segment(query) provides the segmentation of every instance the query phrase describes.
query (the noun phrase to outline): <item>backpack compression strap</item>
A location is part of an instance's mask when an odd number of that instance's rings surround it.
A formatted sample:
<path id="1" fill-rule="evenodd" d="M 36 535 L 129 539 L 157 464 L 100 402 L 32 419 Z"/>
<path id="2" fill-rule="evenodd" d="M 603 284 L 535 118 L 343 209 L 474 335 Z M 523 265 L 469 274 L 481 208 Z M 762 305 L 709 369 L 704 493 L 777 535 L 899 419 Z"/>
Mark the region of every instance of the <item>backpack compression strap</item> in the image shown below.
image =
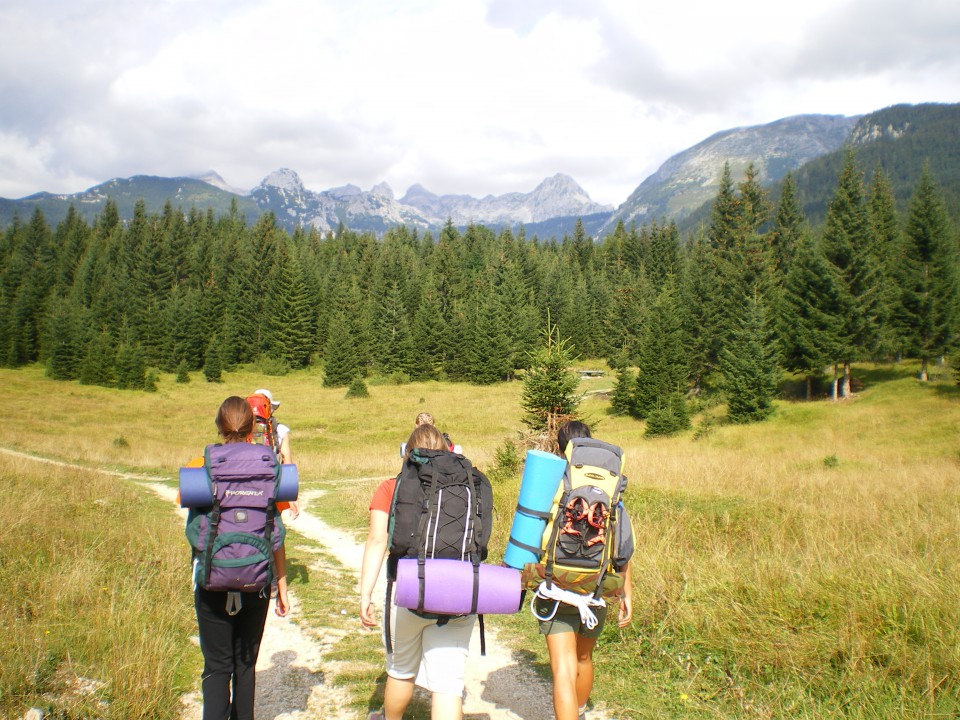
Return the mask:
<path id="1" fill-rule="evenodd" d="M 622 493 L 621 489 L 624 485 L 622 472 L 618 480 L 617 486 L 611 499 L 609 524 L 608 526 L 611 530 L 610 537 L 608 538 L 603 551 L 604 560 L 599 578 L 594 592 L 592 595 L 597 601 L 601 597 L 605 580 L 612 561 L 612 555 L 613 551 L 610 547 L 610 544 L 616 541 L 617 534 L 615 530 L 620 514 L 617 509 L 619 505 Z"/>
<path id="2" fill-rule="evenodd" d="M 386 590 L 384 614 L 385 649 L 387 654 L 391 654 L 393 651 L 392 647 L 390 626 L 391 608 L 391 598 L 394 580 L 388 576 Z"/>
<path id="3" fill-rule="evenodd" d="M 273 549 L 273 532 L 275 527 L 276 503 L 275 499 L 271 498 L 268 502 L 268 506 L 266 512 L 264 536 L 267 549 L 268 576 L 267 581 L 260 593 L 261 597 L 269 599 L 272 591 L 272 586 L 277 577 L 276 564 Z"/>
<path id="4" fill-rule="evenodd" d="M 532 509 L 518 503 L 516 507 L 516 511 L 528 516 L 541 519 L 549 523 L 553 516 L 551 512 Z M 511 534 L 508 540 L 508 543 L 531 553 L 538 558 L 543 554 L 543 548 L 519 541 Z"/>
<path id="5" fill-rule="evenodd" d="M 280 453 L 280 445 L 281 445 L 277 429 L 278 423 L 275 417 L 271 415 L 268 420 L 270 439 L 270 447 L 278 457 Z"/>
<path id="6" fill-rule="evenodd" d="M 215 541 L 217 536 L 221 513 L 219 498 L 215 497 L 212 511 L 209 515 L 209 525 L 206 542 L 205 553 L 205 564 L 203 582 L 199 584 L 204 587 L 209 584 L 210 576 L 212 567 L 213 549 Z"/>

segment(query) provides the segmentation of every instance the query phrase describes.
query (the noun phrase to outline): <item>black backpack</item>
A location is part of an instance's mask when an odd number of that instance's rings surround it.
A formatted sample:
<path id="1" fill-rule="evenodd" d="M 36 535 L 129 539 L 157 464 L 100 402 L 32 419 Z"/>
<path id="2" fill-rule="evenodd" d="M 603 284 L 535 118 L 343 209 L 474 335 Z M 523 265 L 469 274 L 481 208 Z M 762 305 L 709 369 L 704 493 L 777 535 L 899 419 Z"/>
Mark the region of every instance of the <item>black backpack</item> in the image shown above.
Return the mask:
<path id="1" fill-rule="evenodd" d="M 475 567 L 474 601 L 478 591 L 479 564 L 485 559 L 492 528 L 493 502 L 492 486 L 486 476 L 474 467 L 463 455 L 443 450 L 414 449 L 405 461 L 397 480 L 390 510 L 387 575 L 387 593 L 385 626 L 389 629 L 389 610 L 393 583 L 396 579 L 397 563 L 402 558 L 416 558 L 419 564 L 420 592 L 420 608 L 416 612 L 425 617 L 437 618 L 440 625 L 446 621 L 446 617 L 423 612 L 424 561 L 430 557 L 471 561 Z M 387 651 L 392 652 L 388 630 L 387 635 Z"/>

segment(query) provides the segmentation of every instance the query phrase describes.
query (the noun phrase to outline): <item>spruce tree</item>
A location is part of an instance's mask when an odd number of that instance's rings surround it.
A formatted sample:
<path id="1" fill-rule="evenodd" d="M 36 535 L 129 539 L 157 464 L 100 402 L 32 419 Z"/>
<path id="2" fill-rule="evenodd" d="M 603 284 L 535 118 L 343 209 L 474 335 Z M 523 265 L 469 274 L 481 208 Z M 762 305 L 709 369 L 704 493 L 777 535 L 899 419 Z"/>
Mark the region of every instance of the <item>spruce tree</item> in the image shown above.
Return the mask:
<path id="1" fill-rule="evenodd" d="M 223 381 L 223 366 L 221 358 L 221 350 L 218 339 L 215 335 L 206 349 L 203 371 L 206 382 L 219 383 Z"/>
<path id="2" fill-rule="evenodd" d="M 776 209 L 773 226 L 770 235 L 770 242 L 775 272 L 781 283 L 788 273 L 803 231 L 804 219 L 802 208 L 796 195 L 796 188 L 792 173 L 787 173 L 781 184 L 781 193 Z"/>
<path id="3" fill-rule="evenodd" d="M 926 380 L 928 376 L 928 364 L 931 358 L 948 354 L 957 346 L 958 321 L 960 317 L 960 285 L 957 244 L 950 226 L 943 199 L 926 167 L 911 199 L 905 232 L 905 244 L 902 285 L 901 327 L 912 329 L 906 339 L 907 349 L 921 359 L 921 379 Z"/>
<path id="4" fill-rule="evenodd" d="M 655 409 L 679 412 L 683 404 L 688 382 L 688 371 L 686 366 L 680 315 L 678 311 L 676 290 L 671 278 L 651 309 L 649 322 L 645 330 L 639 360 L 639 373 L 636 381 L 632 414 L 639 418 L 648 418 Z"/>
<path id="5" fill-rule="evenodd" d="M 120 345 L 115 356 L 114 369 L 115 386 L 119 389 L 143 389 L 145 381 L 146 369 L 143 353 L 139 345 L 126 342 Z"/>
<path id="6" fill-rule="evenodd" d="M 349 399 L 352 398 L 365 398 L 370 396 L 367 386 L 362 377 L 358 376 L 351 381 L 348 387 L 345 397 Z"/>
<path id="7" fill-rule="evenodd" d="M 633 408 L 633 401 L 636 378 L 633 372 L 628 368 L 624 367 L 617 370 L 617 377 L 611 395 L 611 408 L 614 413 L 620 415 L 626 415 L 630 414 Z"/>
<path id="8" fill-rule="evenodd" d="M 721 310 L 718 300 L 720 296 L 720 280 L 716 265 L 715 254 L 703 234 L 698 234 L 689 248 L 680 288 L 680 310 L 686 358 L 685 363 L 688 369 L 694 390 L 698 392 L 707 384 L 709 377 L 718 369 L 720 352 L 723 342 L 723 329 L 721 321 Z"/>
<path id="9" fill-rule="evenodd" d="M 465 348 L 469 366 L 468 377 L 471 382 L 482 384 L 488 384 L 508 379 L 512 369 L 512 357 L 509 339 L 506 330 L 506 314 L 500 304 L 500 300 L 487 284 L 479 285 L 472 301 L 473 315 Z"/>
<path id="10" fill-rule="evenodd" d="M 768 314 L 759 297 L 755 297 L 747 306 L 747 313 L 740 327 L 736 329 L 730 343 L 723 349 L 721 358 L 724 388 L 728 405 L 728 418 L 734 423 L 746 423 L 763 420 L 773 412 L 773 401 L 776 395 L 780 378 L 779 351 Z"/>
<path id="11" fill-rule="evenodd" d="M 575 359 L 569 339 L 561 339 L 556 326 L 549 326 L 543 337 L 543 344 L 531 354 L 529 369 L 524 377 L 521 398 L 521 406 L 524 413 L 522 422 L 543 438 L 555 438 L 560 425 L 569 420 L 576 419 L 582 396 L 577 393 L 580 381 L 571 368 Z"/>
<path id="12" fill-rule="evenodd" d="M 869 190 L 869 212 L 872 232 L 874 236 L 879 269 L 880 296 L 879 301 L 884 308 L 882 324 L 880 330 L 880 351 L 898 358 L 902 355 L 906 336 L 910 334 L 910 327 L 902 327 L 902 274 L 906 262 L 900 220 L 898 216 L 894 194 L 887 174 L 878 166 Z"/>
<path id="13" fill-rule="evenodd" d="M 388 281 L 379 300 L 379 306 L 374 316 L 374 328 L 373 359 L 377 370 L 386 375 L 402 373 L 410 378 L 416 372 L 420 362 L 414 343 L 407 309 L 400 284 L 395 281 Z"/>
<path id="14" fill-rule="evenodd" d="M 839 177 L 837 189 L 829 204 L 822 236 L 824 255 L 833 267 L 838 279 L 839 303 L 834 317 L 839 343 L 838 355 L 832 361 L 844 368 L 842 396 L 851 395 L 851 366 L 853 362 L 871 358 L 878 348 L 883 314 L 881 281 L 875 239 L 870 223 L 862 175 L 852 151 L 848 151 Z"/>
<path id="15" fill-rule="evenodd" d="M 707 234 L 710 246 L 717 250 L 725 250 L 735 245 L 741 228 L 741 204 L 736 195 L 729 162 L 725 162 L 721 175 L 717 193 L 714 200 L 711 211 L 711 219 Z"/>
<path id="16" fill-rule="evenodd" d="M 420 380 L 434 379 L 438 377 L 443 366 L 444 359 L 445 337 L 447 330 L 440 308 L 438 293 L 433 284 L 433 277 L 431 273 L 424 278 L 421 298 L 417 306 L 412 329 L 413 344 L 419 358 L 411 373 L 412 378 Z"/>
<path id="17" fill-rule="evenodd" d="M 361 375 L 361 365 L 357 356 L 349 321 L 342 309 L 335 312 L 330 323 L 324 359 L 324 379 L 323 384 L 328 387 L 340 387 L 345 386 Z"/>
<path id="18" fill-rule="evenodd" d="M 93 335 L 84 347 L 84 356 L 81 364 L 79 380 L 82 384 L 91 385 L 112 386 L 114 381 L 114 341 L 104 330 Z"/>
<path id="19" fill-rule="evenodd" d="M 269 337 L 265 345 L 272 356 L 283 361 L 292 368 L 301 368 L 306 366 L 315 347 L 315 329 L 312 302 L 305 283 L 301 266 L 287 242 L 278 251 L 272 284 L 273 290 L 270 300 L 270 311 L 266 324 L 269 329 Z"/>
<path id="20" fill-rule="evenodd" d="M 673 392 L 658 399 L 656 407 L 651 410 L 648 416 L 646 428 L 644 434 L 648 437 L 669 436 L 690 428 L 690 415 L 683 393 Z"/>
<path id="21" fill-rule="evenodd" d="M 80 338 L 81 315 L 68 301 L 58 300 L 53 302 L 47 317 L 45 329 L 47 352 L 47 376 L 59 380 L 72 380 L 78 378 L 83 355 L 83 350 Z"/>
<path id="22" fill-rule="evenodd" d="M 183 364 L 189 370 L 200 370 L 204 363 L 204 351 L 206 343 L 205 328 L 217 326 L 215 314 L 209 306 L 204 304 L 203 294 L 199 289 L 177 286 L 171 290 L 168 302 L 169 342 L 169 363 L 166 370 L 176 370 Z"/>
<path id="23" fill-rule="evenodd" d="M 680 273 L 680 235 L 674 222 L 659 224 L 654 220 L 650 229 L 650 250 L 649 259 L 646 265 L 647 276 L 653 284 L 655 292 L 660 293 L 670 278 L 677 278 Z"/>
<path id="24" fill-rule="evenodd" d="M 612 288 L 611 298 L 609 306 L 601 319 L 603 332 L 606 336 L 607 358 L 612 367 L 626 367 L 638 363 L 639 350 L 646 313 L 655 296 L 652 285 L 641 270 L 640 275 L 635 275 L 633 270 L 627 269 L 623 272 L 620 283 Z"/>
<path id="25" fill-rule="evenodd" d="M 0 348 L 3 352 L 0 362 L 14 367 L 39 360 L 46 298 L 52 286 L 55 272 L 55 259 L 52 242 L 52 235 L 46 223 L 43 212 L 37 207 L 28 226 L 17 228 L 17 232 L 11 235 L 11 246 L 6 266 L 3 270 L 3 299 L 7 301 L 4 327 L 0 327 Z"/>
<path id="26" fill-rule="evenodd" d="M 494 291 L 499 303 L 499 320 L 506 336 L 508 360 L 508 371 L 525 365 L 530 353 L 537 345 L 537 329 L 539 321 L 535 305 L 535 295 L 523 273 L 519 261 L 508 257 L 497 269 Z"/>
<path id="27" fill-rule="evenodd" d="M 826 259 L 809 233 L 802 233 L 795 249 L 795 253 L 785 280 L 778 315 L 778 330 L 784 366 L 789 370 L 803 374 L 806 378 L 806 398 L 811 399 L 812 379 L 840 353 L 840 344 L 836 332 L 836 313 L 840 303 L 839 288 L 840 282 L 836 270 Z"/>

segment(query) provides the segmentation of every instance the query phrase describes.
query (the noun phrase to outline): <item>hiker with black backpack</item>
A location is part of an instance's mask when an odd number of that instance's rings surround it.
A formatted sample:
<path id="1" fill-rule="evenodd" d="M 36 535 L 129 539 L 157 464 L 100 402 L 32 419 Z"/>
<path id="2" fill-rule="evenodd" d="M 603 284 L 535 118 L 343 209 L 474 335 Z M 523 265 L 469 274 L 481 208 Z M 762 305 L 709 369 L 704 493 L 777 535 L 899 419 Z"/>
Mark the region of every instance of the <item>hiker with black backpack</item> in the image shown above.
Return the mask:
<path id="1" fill-rule="evenodd" d="M 530 605 L 546 641 L 553 677 L 553 700 L 556 720 L 584 720 L 594 678 L 593 652 L 607 615 L 607 599 L 619 599 L 618 626 L 625 627 L 632 618 L 632 595 L 630 560 L 633 550 L 632 526 L 619 496 L 627 483 L 620 471 L 622 456 L 619 448 L 597 440 L 577 440 L 591 437 L 589 426 L 579 421 L 569 421 L 558 430 L 559 454 L 568 458 L 564 483 L 558 491 L 558 505 L 544 535 L 544 554 L 536 574 L 537 589 Z M 596 560 L 599 572 L 590 564 Z M 601 492 L 604 482 L 609 493 Z M 595 461 L 603 467 L 593 467 Z"/>
<path id="2" fill-rule="evenodd" d="M 432 693 L 431 716 L 435 720 L 461 720 L 465 667 L 477 614 L 439 615 L 398 606 L 392 592 L 399 562 L 412 563 L 422 570 L 434 558 L 471 562 L 477 569 L 486 555 L 492 519 L 492 490 L 486 477 L 461 455 L 450 451 L 441 431 L 426 422 L 415 427 L 406 444 L 404 464 L 400 474 L 379 484 L 370 503 L 370 525 L 362 562 L 360 586 L 360 620 L 366 628 L 375 628 L 377 623 L 373 592 L 386 556 L 388 578 L 383 627 L 387 673 L 383 709 L 369 714 L 369 720 L 401 720 L 417 683 Z M 425 592 L 421 583 L 421 603 Z"/>
<path id="3" fill-rule="evenodd" d="M 245 398 L 232 396 L 222 402 L 215 420 L 222 443 L 207 446 L 204 455 L 188 465 L 207 469 L 211 503 L 189 509 L 185 533 L 192 547 L 196 613 L 204 665 L 202 676 L 203 720 L 254 720 L 255 668 L 271 597 L 275 590 L 277 616 L 285 616 L 289 608 L 284 541 L 285 532 L 276 503 L 282 469 L 273 449 L 249 443 L 254 424 L 254 415 Z"/>

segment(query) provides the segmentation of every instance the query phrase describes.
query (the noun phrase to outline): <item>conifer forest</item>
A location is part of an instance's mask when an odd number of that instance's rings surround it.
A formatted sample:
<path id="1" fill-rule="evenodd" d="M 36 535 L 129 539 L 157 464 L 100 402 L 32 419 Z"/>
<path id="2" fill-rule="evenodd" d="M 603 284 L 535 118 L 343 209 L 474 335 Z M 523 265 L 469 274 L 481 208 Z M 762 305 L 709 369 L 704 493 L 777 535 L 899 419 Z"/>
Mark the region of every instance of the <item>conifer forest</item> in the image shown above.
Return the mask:
<path id="1" fill-rule="evenodd" d="M 378 236 L 343 228 L 325 235 L 309 228 L 288 234 L 270 213 L 249 226 L 236 211 L 220 216 L 171 206 L 151 215 L 141 201 L 130 222 L 122 222 L 112 203 L 90 224 L 73 211 L 54 228 L 39 211 L 0 232 L 0 365 L 45 364 L 50 377 L 130 389 L 149 389 L 158 372 L 203 371 L 210 381 L 237 364 L 258 363 L 268 373 L 319 365 L 325 385 L 346 386 L 359 377 L 385 376 L 396 382 L 431 379 L 487 384 L 522 374 L 550 328 L 581 358 L 605 358 L 618 374 L 612 400 L 615 410 L 647 420 L 668 431 L 686 426 L 691 398 L 723 396 L 732 420 L 745 422 L 765 418 L 787 372 L 805 380 L 806 393 L 839 397 L 851 392 L 851 363 L 919 357 L 923 368 L 956 350 L 960 317 L 958 242 L 940 189 L 927 171 L 917 183 L 906 211 L 898 212 L 889 180 L 881 170 L 866 174 L 849 152 L 820 226 L 809 225 L 789 175 L 776 199 L 768 197 L 751 167 L 737 184 L 726 167 L 709 219 L 686 238 L 667 220 L 639 227 L 619 225 L 603 238 L 590 238 L 579 223 L 571 236 L 543 239 L 505 229 L 447 224 L 436 236 L 397 226 Z"/>

